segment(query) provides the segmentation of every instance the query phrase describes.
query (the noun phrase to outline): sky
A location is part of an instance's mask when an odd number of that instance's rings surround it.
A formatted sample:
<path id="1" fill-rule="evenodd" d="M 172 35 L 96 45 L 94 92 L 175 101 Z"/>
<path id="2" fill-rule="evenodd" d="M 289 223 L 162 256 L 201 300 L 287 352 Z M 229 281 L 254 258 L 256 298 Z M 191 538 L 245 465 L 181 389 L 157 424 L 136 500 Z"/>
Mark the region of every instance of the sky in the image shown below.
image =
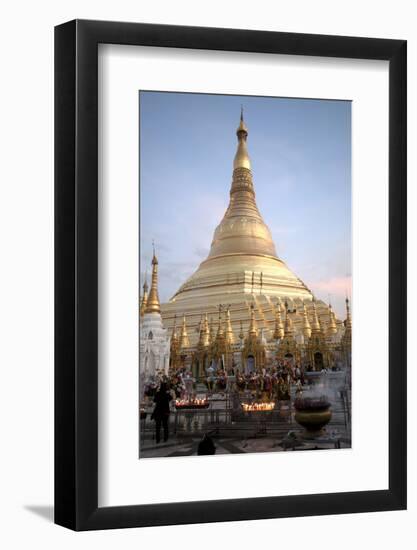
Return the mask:
<path id="1" fill-rule="evenodd" d="M 351 102 L 345 101 L 177 93 L 141 91 L 139 95 L 140 121 L 140 268 L 142 280 L 147 268 L 149 282 L 153 239 L 159 261 L 159 294 L 162 302 L 167 301 L 207 256 L 215 228 L 220 222 L 227 207 L 237 141 L 236 133 L 242 105 L 249 133 L 247 141 L 258 208 L 271 231 L 278 255 L 314 293 L 318 298 L 331 302 L 340 319 L 345 317 L 344 299 L 351 294 Z"/>

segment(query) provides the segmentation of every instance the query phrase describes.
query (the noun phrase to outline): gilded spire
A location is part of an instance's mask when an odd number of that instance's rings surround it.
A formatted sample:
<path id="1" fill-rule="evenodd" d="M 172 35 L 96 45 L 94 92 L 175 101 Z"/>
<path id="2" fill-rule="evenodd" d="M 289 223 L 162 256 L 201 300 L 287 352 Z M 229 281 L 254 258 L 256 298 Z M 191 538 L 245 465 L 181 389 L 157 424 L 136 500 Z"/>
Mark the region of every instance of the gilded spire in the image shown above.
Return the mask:
<path id="1" fill-rule="evenodd" d="M 151 286 L 149 294 L 146 305 L 145 313 L 160 313 L 160 305 L 158 293 L 158 262 L 154 248 L 153 252 L 152 265 L 152 277 Z"/>
<path id="2" fill-rule="evenodd" d="M 337 328 L 335 316 L 330 303 L 329 304 L 328 310 L 329 318 L 329 322 L 327 328 L 327 336 L 331 337 L 332 336 L 336 334 L 337 334 Z"/>
<path id="3" fill-rule="evenodd" d="M 240 320 L 240 328 L 239 339 L 242 341 L 244 339 L 243 326 L 242 320 Z"/>
<path id="4" fill-rule="evenodd" d="M 231 323 L 230 308 L 230 304 L 227 308 L 226 313 L 226 339 L 227 343 L 231 344 L 235 344 L 235 340 Z"/>
<path id="5" fill-rule="evenodd" d="M 145 273 L 145 278 L 143 286 L 143 292 L 140 307 L 140 315 L 142 318 L 145 312 L 148 299 L 148 291 L 147 276 Z"/>
<path id="6" fill-rule="evenodd" d="M 282 339 L 284 336 L 284 328 L 281 315 L 281 300 L 279 299 L 277 303 L 276 311 L 275 316 L 275 325 L 273 337 L 274 340 Z"/>
<path id="7" fill-rule="evenodd" d="M 203 326 L 203 315 L 201 315 L 200 318 L 200 320 L 196 328 L 196 332 L 199 334 L 201 333 Z"/>
<path id="8" fill-rule="evenodd" d="M 190 344 L 187 331 L 186 322 L 186 318 L 184 314 L 183 317 L 183 321 L 181 330 L 180 341 L 180 349 L 187 348 L 191 345 Z"/>
<path id="9" fill-rule="evenodd" d="M 149 289 L 147 281 L 147 268 L 145 271 L 145 277 L 143 285 L 143 293 L 146 294 L 147 294 Z"/>
<path id="10" fill-rule="evenodd" d="M 170 342 L 170 368 L 175 370 L 178 365 L 178 361 L 179 341 L 177 331 L 176 318 L 176 314 L 174 317 L 174 321 Z"/>
<path id="11" fill-rule="evenodd" d="M 249 170 L 251 169 L 251 165 L 247 149 L 246 142 L 248 134 L 248 130 L 244 122 L 243 115 L 243 106 L 241 110 L 240 122 L 236 132 L 238 139 L 238 146 L 233 165 L 234 169 L 239 168 L 245 168 Z"/>
<path id="12" fill-rule="evenodd" d="M 218 329 L 216 337 L 216 340 L 222 339 L 224 336 L 224 332 L 221 315 L 222 307 L 223 306 L 219 305 L 219 314 Z"/>
<path id="13" fill-rule="evenodd" d="M 249 336 L 257 336 L 258 333 L 257 328 L 255 317 L 255 310 L 253 302 L 250 307 L 251 308 L 250 321 L 249 331 L 248 332 Z"/>
<path id="14" fill-rule="evenodd" d="M 213 317 L 210 318 L 209 331 L 209 335 L 208 339 L 209 341 L 209 345 L 213 344 L 214 340 L 214 332 Z"/>
<path id="15" fill-rule="evenodd" d="M 313 308 L 313 317 L 311 325 L 312 334 L 315 335 L 319 335 L 321 332 L 321 326 L 318 318 L 315 299 L 312 300 Z"/>
<path id="16" fill-rule="evenodd" d="M 302 321 L 302 332 L 305 338 L 308 339 L 311 337 L 312 330 L 311 327 L 308 317 L 305 302 L 303 302 Z"/>
<path id="17" fill-rule="evenodd" d="M 349 301 L 347 297 L 346 300 L 346 312 L 345 329 L 343 337 L 343 342 L 345 346 L 350 347 L 351 343 L 352 333 L 352 324 L 350 310 Z"/>
<path id="18" fill-rule="evenodd" d="M 287 338 L 292 337 L 294 334 L 293 324 L 288 312 L 288 303 L 286 300 L 285 303 L 286 311 L 285 318 L 284 337 Z"/>
<path id="19" fill-rule="evenodd" d="M 352 324 L 350 311 L 349 300 L 350 299 L 346 298 L 346 327 L 352 328 Z"/>
<path id="20" fill-rule="evenodd" d="M 199 338 L 197 348 L 202 349 L 200 348 L 204 347 L 204 337 L 202 321 L 200 321 L 199 326 L 198 333 L 199 331 Z"/>
<path id="21" fill-rule="evenodd" d="M 207 314 L 206 312 L 204 318 L 200 324 L 200 331 L 199 344 L 204 347 L 207 347 L 210 343 L 210 333 Z"/>
<path id="22" fill-rule="evenodd" d="M 177 349 L 178 345 L 178 338 L 176 322 L 176 314 L 174 317 L 174 321 L 171 338 L 171 349 Z"/>
<path id="23" fill-rule="evenodd" d="M 216 228 L 207 260 L 225 255 L 238 254 L 251 254 L 271 256 L 276 258 L 276 252 L 270 231 L 266 225 L 258 209 L 255 199 L 255 194 L 246 143 L 248 132 L 242 116 L 237 130 L 238 146 L 235 158 L 229 205 L 220 224 Z"/>

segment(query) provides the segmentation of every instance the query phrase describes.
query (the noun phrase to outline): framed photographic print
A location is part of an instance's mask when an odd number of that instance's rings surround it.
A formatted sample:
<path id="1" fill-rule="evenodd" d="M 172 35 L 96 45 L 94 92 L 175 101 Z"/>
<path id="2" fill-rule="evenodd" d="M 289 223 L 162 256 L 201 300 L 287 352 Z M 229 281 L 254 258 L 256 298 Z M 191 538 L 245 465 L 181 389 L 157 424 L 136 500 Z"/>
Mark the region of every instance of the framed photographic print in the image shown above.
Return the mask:
<path id="1" fill-rule="evenodd" d="M 82 530 L 392 510 L 406 508 L 406 41 L 91 21 L 71 21 L 55 28 L 56 287 L 55 436 L 55 521 L 62 526 Z"/>

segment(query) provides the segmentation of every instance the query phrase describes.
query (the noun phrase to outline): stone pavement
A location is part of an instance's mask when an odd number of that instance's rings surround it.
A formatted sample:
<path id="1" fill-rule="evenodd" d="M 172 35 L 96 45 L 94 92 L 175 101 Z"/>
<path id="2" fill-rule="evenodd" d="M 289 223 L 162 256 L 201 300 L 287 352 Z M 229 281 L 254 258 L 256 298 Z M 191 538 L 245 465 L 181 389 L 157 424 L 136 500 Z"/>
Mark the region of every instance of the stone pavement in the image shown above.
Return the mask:
<path id="1" fill-rule="evenodd" d="M 304 440 L 300 438 L 293 442 L 287 448 L 283 442 L 272 438 L 252 438 L 242 439 L 220 438 L 213 438 L 216 448 L 216 455 L 230 454 L 270 452 L 289 451 L 314 450 L 335 449 L 337 444 L 338 439 L 334 439 L 326 436 L 316 440 Z M 141 451 L 141 458 L 176 457 L 197 455 L 197 447 L 201 438 L 191 438 L 186 441 L 178 441 L 165 443 L 146 445 Z M 349 440 L 342 438 L 340 440 L 340 448 L 349 448 L 350 444 Z"/>
<path id="2" fill-rule="evenodd" d="M 332 395 L 327 387 L 327 393 L 332 404 L 332 417 L 322 434 L 313 439 L 305 437 L 306 432 L 294 419 L 295 411 L 291 405 L 282 403 L 272 412 L 261 412 L 251 413 L 233 412 L 230 402 L 218 396 L 212 400 L 209 411 L 176 411 L 170 414 L 170 437 L 167 443 L 155 444 L 154 422 L 149 419 L 141 423 L 140 458 L 174 457 L 196 455 L 198 444 L 206 433 L 212 437 L 216 447 L 216 454 L 225 454 L 298 451 L 324 449 L 351 448 L 350 417 L 345 395 L 337 390 Z M 307 390 L 304 395 L 309 396 Z"/>
<path id="3" fill-rule="evenodd" d="M 280 417 L 279 413 L 269 416 L 270 420 L 265 422 L 253 421 L 249 418 L 243 418 L 239 421 L 227 423 L 221 421 L 217 424 L 212 425 L 208 423 L 196 428 L 191 421 L 188 431 L 182 429 L 173 434 L 174 422 L 171 422 L 171 429 L 170 438 L 167 443 L 161 443 L 157 445 L 153 436 L 153 423 L 149 423 L 149 429 L 144 440 L 141 445 L 140 458 L 183 456 L 197 455 L 197 447 L 205 432 L 209 433 L 216 446 L 216 454 L 226 454 L 268 452 L 277 452 L 291 450 L 304 450 L 346 448 L 350 447 L 350 428 L 346 425 L 344 411 L 339 407 L 333 406 L 333 415 L 331 421 L 324 430 L 322 435 L 313 439 L 304 438 L 305 431 L 294 421 L 294 411 L 286 411 L 285 417 Z"/>

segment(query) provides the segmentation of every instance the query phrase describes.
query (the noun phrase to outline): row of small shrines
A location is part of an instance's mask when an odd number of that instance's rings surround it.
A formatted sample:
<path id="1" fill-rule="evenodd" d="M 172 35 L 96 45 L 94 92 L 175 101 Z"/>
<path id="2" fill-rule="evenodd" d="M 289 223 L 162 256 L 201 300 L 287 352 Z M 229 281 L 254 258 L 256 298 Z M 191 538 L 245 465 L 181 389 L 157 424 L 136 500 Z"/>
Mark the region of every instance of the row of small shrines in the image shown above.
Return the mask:
<path id="1" fill-rule="evenodd" d="M 251 306 L 250 324 L 246 335 L 241 328 L 238 342 L 232 330 L 229 308 L 223 321 L 220 315 L 215 335 L 212 321 L 210 325 L 206 314 L 200 323 L 198 344 L 190 347 L 185 318 L 184 316 L 179 333 L 175 321 L 172 331 L 170 345 L 170 370 L 186 367 L 190 367 L 195 376 L 203 376 L 209 365 L 214 365 L 218 368 L 223 368 L 229 371 L 238 369 L 244 372 L 262 369 L 278 361 L 289 361 L 317 370 L 341 366 L 350 354 L 352 327 L 348 300 L 347 302 L 347 315 L 341 339 L 336 338 L 338 331 L 333 311 L 329 308 L 329 322 L 326 329 L 323 329 L 317 315 L 315 303 L 313 301 L 313 318 L 311 324 L 304 306 L 301 334 L 296 334 L 290 314 L 286 311 L 284 323 L 278 310 L 275 319 L 275 324 L 272 340 L 267 341 L 262 330 L 258 330 L 255 318 L 255 307 Z"/>
<path id="2" fill-rule="evenodd" d="M 140 362 L 142 374 L 153 375 L 156 370 L 175 370 L 185 367 L 191 369 L 195 376 L 203 376 L 210 365 L 229 371 L 238 369 L 244 372 L 262 369 L 278 361 L 289 360 L 301 366 L 315 370 L 334 367 L 346 362 L 350 356 L 352 326 L 349 303 L 346 298 L 346 318 L 342 331 L 338 328 L 335 315 L 329 304 L 326 323 L 321 323 L 317 314 L 316 301 L 312 300 L 312 312 L 309 317 L 304 303 L 301 313 L 301 326 L 295 329 L 287 303 L 283 304 L 279 298 L 275 313 L 274 329 L 271 340 L 267 341 L 264 331 L 258 329 L 255 317 L 255 305 L 251 304 L 249 326 L 245 335 L 241 320 L 238 339 L 233 332 L 229 307 L 223 312 L 219 305 L 219 318 L 215 332 L 212 319 L 209 324 L 207 313 L 202 318 L 198 328 L 199 337 L 196 345 L 191 345 L 187 330 L 185 314 L 179 331 L 175 318 L 171 336 L 163 326 L 157 286 L 157 274 L 158 262 L 155 254 L 152 261 L 152 282 L 149 295 L 146 282 L 140 306 Z"/>

